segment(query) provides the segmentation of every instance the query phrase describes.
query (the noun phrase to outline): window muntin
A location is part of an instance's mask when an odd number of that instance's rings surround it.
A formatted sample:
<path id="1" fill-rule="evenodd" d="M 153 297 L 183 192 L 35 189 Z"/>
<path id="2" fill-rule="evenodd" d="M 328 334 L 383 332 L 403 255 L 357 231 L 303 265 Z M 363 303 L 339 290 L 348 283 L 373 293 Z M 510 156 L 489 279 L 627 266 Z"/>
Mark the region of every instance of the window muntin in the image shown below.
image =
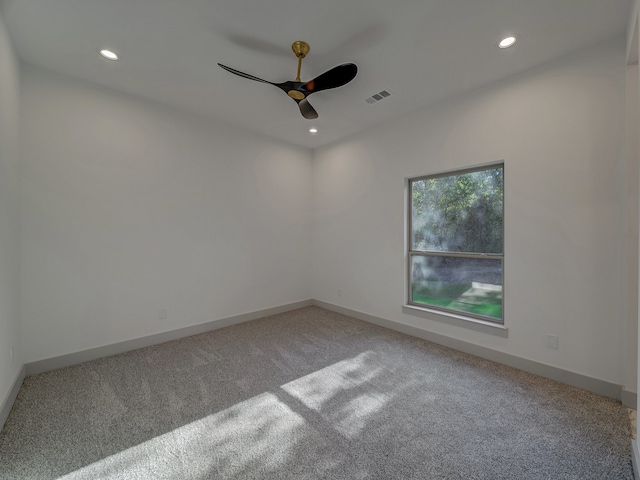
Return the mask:
<path id="1" fill-rule="evenodd" d="M 409 304 L 463 315 L 503 324 L 503 214 L 504 168 L 502 164 L 479 168 L 409 179 L 409 253 L 408 257 L 409 291 Z"/>

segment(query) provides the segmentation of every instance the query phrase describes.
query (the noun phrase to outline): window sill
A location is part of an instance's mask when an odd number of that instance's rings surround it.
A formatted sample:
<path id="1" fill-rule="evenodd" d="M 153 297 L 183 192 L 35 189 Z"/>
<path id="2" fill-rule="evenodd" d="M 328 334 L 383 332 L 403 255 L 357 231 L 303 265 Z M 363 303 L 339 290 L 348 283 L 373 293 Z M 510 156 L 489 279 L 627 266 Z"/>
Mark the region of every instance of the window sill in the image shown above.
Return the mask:
<path id="1" fill-rule="evenodd" d="M 424 318 L 458 326 L 461 327 L 506 338 L 508 337 L 508 328 L 503 325 L 451 313 L 410 305 L 402 305 L 402 311 L 403 313 Z"/>

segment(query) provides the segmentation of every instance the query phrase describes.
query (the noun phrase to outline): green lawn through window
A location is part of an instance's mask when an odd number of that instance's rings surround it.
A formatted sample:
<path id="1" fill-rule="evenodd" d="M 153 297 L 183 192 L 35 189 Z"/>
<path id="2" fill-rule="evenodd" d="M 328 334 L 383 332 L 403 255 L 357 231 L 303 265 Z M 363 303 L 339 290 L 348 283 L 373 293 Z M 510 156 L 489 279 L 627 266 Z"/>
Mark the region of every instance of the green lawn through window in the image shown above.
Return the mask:
<path id="1" fill-rule="evenodd" d="M 439 282 L 432 282 L 425 281 L 413 284 L 412 301 L 415 303 L 438 307 L 502 319 L 502 290 L 487 289 L 471 284 L 443 284 Z"/>

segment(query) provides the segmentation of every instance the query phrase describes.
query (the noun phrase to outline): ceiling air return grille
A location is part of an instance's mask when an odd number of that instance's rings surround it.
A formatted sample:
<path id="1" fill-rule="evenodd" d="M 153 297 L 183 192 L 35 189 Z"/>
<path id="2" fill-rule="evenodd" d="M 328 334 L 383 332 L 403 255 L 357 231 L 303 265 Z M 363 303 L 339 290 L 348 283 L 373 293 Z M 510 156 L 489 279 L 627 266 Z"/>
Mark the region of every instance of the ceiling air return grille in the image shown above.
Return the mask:
<path id="1" fill-rule="evenodd" d="M 381 91 L 365 99 L 366 103 L 372 104 L 376 103 L 390 96 L 391 95 L 388 91 L 384 90 Z"/>

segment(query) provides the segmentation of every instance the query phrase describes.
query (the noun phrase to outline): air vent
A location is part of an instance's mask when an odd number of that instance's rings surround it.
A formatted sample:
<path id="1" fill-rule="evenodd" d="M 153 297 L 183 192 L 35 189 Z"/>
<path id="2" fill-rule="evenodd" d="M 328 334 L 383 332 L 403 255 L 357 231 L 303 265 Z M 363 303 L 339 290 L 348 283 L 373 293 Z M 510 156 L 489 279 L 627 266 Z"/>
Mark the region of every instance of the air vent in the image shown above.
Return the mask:
<path id="1" fill-rule="evenodd" d="M 384 90 L 383 90 L 365 99 L 366 103 L 373 104 L 390 96 L 391 95 L 388 91 Z"/>

